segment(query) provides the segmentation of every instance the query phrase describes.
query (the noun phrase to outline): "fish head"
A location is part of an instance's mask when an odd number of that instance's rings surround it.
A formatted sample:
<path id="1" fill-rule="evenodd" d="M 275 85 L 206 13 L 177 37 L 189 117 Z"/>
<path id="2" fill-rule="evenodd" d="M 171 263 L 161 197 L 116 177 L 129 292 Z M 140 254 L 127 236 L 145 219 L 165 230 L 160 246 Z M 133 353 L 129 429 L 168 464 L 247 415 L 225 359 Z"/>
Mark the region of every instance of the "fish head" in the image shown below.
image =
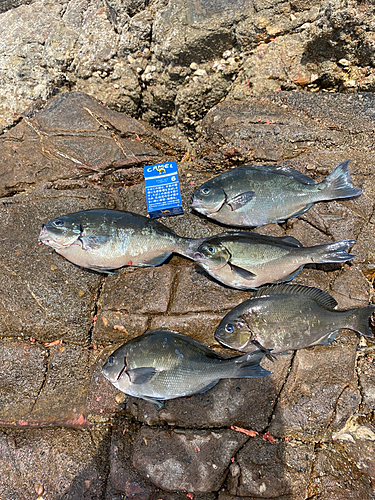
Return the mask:
<path id="1" fill-rule="evenodd" d="M 194 260 L 203 266 L 207 266 L 211 269 L 220 269 L 226 265 L 231 257 L 229 252 L 223 244 L 209 241 L 203 243 L 199 246 L 197 250 L 194 254 Z"/>
<path id="2" fill-rule="evenodd" d="M 255 349 L 251 342 L 253 339 L 253 335 L 245 321 L 240 318 L 232 318 L 225 316 L 219 325 L 215 333 L 215 339 L 219 341 L 223 345 L 230 348 L 246 352 L 253 350 Z"/>
<path id="3" fill-rule="evenodd" d="M 74 214 L 70 214 L 52 220 L 41 226 L 41 230 L 38 239 L 38 241 L 57 250 L 72 245 L 83 233 L 82 227 L 79 219 Z"/>
<path id="4" fill-rule="evenodd" d="M 212 181 L 208 181 L 198 188 L 193 194 L 191 200 L 191 208 L 205 215 L 209 216 L 219 211 L 224 204 L 226 200 L 226 194 L 222 187 L 218 185 L 213 184 Z"/>
<path id="5" fill-rule="evenodd" d="M 126 372 L 127 364 L 127 360 L 124 351 L 120 348 L 110 355 L 107 360 L 104 364 L 102 368 L 102 372 L 103 376 L 119 389 L 124 392 L 130 387 L 130 378 Z"/>

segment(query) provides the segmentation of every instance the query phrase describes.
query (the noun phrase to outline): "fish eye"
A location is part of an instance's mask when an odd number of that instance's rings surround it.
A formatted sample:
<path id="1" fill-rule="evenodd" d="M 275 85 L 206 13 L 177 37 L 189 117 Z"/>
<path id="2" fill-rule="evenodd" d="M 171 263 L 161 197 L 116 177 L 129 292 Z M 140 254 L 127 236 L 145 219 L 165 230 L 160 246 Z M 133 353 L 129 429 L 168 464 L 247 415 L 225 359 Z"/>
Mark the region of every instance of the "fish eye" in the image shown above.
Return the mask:
<path id="1" fill-rule="evenodd" d="M 114 361 L 114 356 L 110 356 L 108 359 L 108 361 L 107 361 L 109 365 L 113 365 Z"/>
<path id="2" fill-rule="evenodd" d="M 205 187 L 201 189 L 202 194 L 206 194 L 205 195 L 209 194 L 210 190 L 210 188 L 206 187 Z"/>
<path id="3" fill-rule="evenodd" d="M 59 227 L 64 225 L 64 224 L 63 220 L 59 219 L 58 219 L 54 221 L 54 225 L 56 226 L 60 226 Z"/>
<path id="4" fill-rule="evenodd" d="M 227 324 L 225 327 L 225 331 L 229 333 L 232 333 L 234 330 L 234 326 L 231 324 Z"/>
<path id="5" fill-rule="evenodd" d="M 211 246 L 212 247 L 209 247 L 207 248 L 210 253 L 213 254 L 215 253 L 215 248 Z"/>

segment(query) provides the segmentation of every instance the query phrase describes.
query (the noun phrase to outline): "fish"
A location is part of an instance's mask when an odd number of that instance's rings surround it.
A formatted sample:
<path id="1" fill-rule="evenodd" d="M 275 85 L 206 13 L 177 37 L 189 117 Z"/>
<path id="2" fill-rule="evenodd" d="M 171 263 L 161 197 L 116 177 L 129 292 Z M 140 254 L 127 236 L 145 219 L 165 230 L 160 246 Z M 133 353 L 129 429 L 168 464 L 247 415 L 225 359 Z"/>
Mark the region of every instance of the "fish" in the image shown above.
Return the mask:
<path id="1" fill-rule="evenodd" d="M 162 263 L 174 252 L 192 259 L 198 242 L 203 240 L 180 237 L 171 229 L 159 222 L 140 215 L 129 212 L 105 209 L 92 209 L 61 216 L 42 225 L 38 241 L 53 248 L 56 252 L 78 266 L 102 273 L 111 273 L 116 269 L 126 266 L 156 266 Z"/>
<path id="2" fill-rule="evenodd" d="M 251 352 L 260 348 L 271 349 L 273 355 L 317 345 L 325 345 L 333 341 L 340 329 L 345 328 L 350 329 L 367 337 L 373 336 L 369 328 L 369 320 L 375 309 L 375 304 L 346 310 L 336 310 L 337 302 L 333 297 L 318 288 L 300 285 L 282 284 L 263 287 L 256 291 L 254 295 L 234 308 L 223 318 L 215 332 L 215 338 L 224 346 L 244 352 Z"/>
<path id="3" fill-rule="evenodd" d="M 159 404 L 163 401 L 205 392 L 215 386 L 221 379 L 236 378 L 253 378 L 264 377 L 272 373 L 258 365 L 265 355 L 264 351 L 255 351 L 251 353 L 225 359 L 205 345 L 185 335 L 162 328 L 149 331 L 131 340 L 114 351 L 108 358 L 102 368 L 102 374 L 118 389 L 126 394 Z"/>
<path id="4" fill-rule="evenodd" d="M 353 245 L 356 240 L 344 240 L 332 243 L 308 247 L 303 247 L 299 241 L 291 236 L 275 237 L 242 231 L 228 232 L 206 238 L 199 246 L 194 254 L 194 261 L 218 281 L 230 287 L 244 290 L 257 288 L 268 283 L 290 281 L 298 274 L 305 264 L 318 263 L 341 262 L 351 260 L 355 255 L 347 253 L 345 249 Z"/>
<path id="5" fill-rule="evenodd" d="M 200 186 L 192 195 L 191 208 L 200 213 L 222 224 L 238 227 L 258 227 L 266 224 L 283 222 L 290 218 L 299 216 L 305 212 L 316 202 L 355 197 L 360 195 L 363 191 L 352 185 L 348 168 L 349 160 L 340 163 L 322 182 L 317 183 L 309 177 L 290 167 L 284 166 L 261 166 L 251 165 L 238 167 L 209 180 Z"/>

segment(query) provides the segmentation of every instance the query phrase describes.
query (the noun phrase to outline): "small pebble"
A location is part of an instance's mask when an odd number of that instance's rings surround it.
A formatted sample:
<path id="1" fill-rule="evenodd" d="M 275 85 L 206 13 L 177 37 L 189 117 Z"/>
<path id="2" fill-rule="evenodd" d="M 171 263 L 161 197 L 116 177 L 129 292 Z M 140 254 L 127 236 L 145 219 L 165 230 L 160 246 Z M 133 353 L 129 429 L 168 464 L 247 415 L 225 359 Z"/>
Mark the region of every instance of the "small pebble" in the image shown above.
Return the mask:
<path id="1" fill-rule="evenodd" d="M 116 394 L 115 399 L 116 403 L 119 404 L 119 405 L 124 403 L 126 399 L 126 395 L 125 394 L 120 392 Z"/>
<path id="2" fill-rule="evenodd" d="M 39 496 L 38 497 L 42 496 L 43 492 L 44 492 L 44 488 L 42 484 L 38 483 L 37 482 L 34 486 L 35 493 Z"/>

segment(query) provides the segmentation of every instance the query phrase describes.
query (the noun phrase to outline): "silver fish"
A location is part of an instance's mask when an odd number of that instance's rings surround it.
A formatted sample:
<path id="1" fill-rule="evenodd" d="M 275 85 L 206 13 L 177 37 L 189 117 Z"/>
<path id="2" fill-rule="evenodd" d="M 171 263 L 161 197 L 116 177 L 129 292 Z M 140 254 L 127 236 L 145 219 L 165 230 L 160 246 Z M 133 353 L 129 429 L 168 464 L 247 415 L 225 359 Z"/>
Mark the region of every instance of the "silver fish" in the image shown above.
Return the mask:
<path id="1" fill-rule="evenodd" d="M 100 272 L 110 272 L 125 265 L 134 266 L 156 266 L 162 263 L 174 252 L 193 259 L 193 250 L 201 240 L 197 240 L 180 237 L 170 229 L 159 222 L 134 213 L 102 209 L 94 209 L 61 216 L 42 225 L 38 240 L 42 243 L 51 247 L 58 253 L 71 262 L 79 266 Z"/>
<path id="2" fill-rule="evenodd" d="M 239 289 L 254 289 L 268 283 L 288 281 L 295 277 L 305 264 L 313 263 L 341 262 L 353 259 L 354 255 L 345 252 L 346 248 L 354 244 L 356 240 L 346 240 L 310 247 L 304 247 L 294 237 L 272 237 L 249 232 L 229 232 L 207 238 L 203 241 L 194 254 L 194 260 L 212 276 L 225 285 Z"/>
<path id="3" fill-rule="evenodd" d="M 220 323 L 215 333 L 215 338 L 222 344 L 228 347 L 245 352 L 250 352 L 260 348 L 267 349 L 272 349 L 272 354 L 318 345 L 324 345 L 333 341 L 341 328 L 347 328 L 355 331 L 365 336 L 372 336 L 369 326 L 369 318 L 375 310 L 375 305 L 341 311 L 335 310 L 337 303 L 333 297 L 319 289 L 300 285 L 288 285 L 284 284 L 264 287 L 257 291 L 252 298 L 240 304 L 227 314 Z"/>
<path id="4" fill-rule="evenodd" d="M 284 166 L 258 166 L 254 165 L 239 167 L 224 173 L 206 182 L 195 191 L 192 197 L 191 208 L 218 222 L 228 225 L 242 227 L 255 227 L 271 223 L 282 222 L 289 218 L 299 216 L 311 207 L 315 202 L 358 196 L 363 191 L 352 186 L 348 166 L 349 160 L 338 165 L 322 182 L 317 183 L 309 177 L 292 168 Z"/>
<path id="5" fill-rule="evenodd" d="M 221 379 L 232 378 L 254 378 L 263 377 L 271 373 L 258 365 L 266 353 L 259 351 L 228 359 L 224 359 L 214 351 L 202 344 L 184 335 L 165 329 L 158 329 L 149 331 L 125 344 L 112 353 L 102 368 L 102 373 L 116 388 L 127 394 L 157 403 L 162 401 L 204 392 L 215 386 Z"/>

